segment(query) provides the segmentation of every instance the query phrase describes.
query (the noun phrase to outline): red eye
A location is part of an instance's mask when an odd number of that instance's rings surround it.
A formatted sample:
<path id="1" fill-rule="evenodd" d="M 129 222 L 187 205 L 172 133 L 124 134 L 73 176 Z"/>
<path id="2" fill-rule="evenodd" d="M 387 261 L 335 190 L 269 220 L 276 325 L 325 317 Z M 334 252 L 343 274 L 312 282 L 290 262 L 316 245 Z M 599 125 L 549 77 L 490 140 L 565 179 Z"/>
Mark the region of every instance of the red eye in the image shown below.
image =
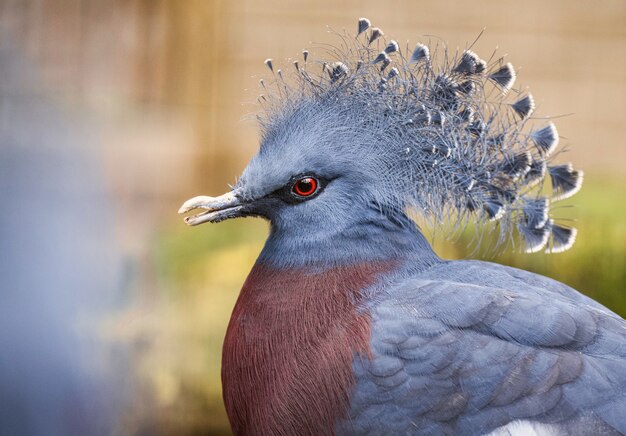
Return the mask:
<path id="1" fill-rule="evenodd" d="M 316 192 L 318 187 L 318 181 L 314 178 L 309 177 L 305 177 L 296 181 L 293 187 L 292 192 L 301 197 L 306 197 L 310 196 Z"/>

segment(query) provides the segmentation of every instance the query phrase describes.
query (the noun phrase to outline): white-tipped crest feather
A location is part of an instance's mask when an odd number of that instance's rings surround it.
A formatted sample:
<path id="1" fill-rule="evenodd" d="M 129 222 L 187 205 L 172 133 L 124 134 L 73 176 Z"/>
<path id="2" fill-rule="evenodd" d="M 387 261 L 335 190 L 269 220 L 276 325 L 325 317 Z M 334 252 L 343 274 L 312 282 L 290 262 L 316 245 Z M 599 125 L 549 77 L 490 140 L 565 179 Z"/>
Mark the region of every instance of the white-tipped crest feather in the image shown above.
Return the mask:
<path id="1" fill-rule="evenodd" d="M 516 73 L 511 63 L 507 63 L 501 67 L 497 70 L 489 75 L 490 79 L 506 92 L 512 87 L 515 81 L 516 77 Z"/>
<path id="2" fill-rule="evenodd" d="M 428 61 L 429 61 L 430 55 L 429 48 L 425 45 L 418 43 L 415 48 L 410 59 L 410 63 L 417 63 L 423 60 Z"/>
<path id="3" fill-rule="evenodd" d="M 357 36 L 364 32 L 370 27 L 371 23 L 369 19 L 365 18 L 360 18 L 358 21 Z"/>

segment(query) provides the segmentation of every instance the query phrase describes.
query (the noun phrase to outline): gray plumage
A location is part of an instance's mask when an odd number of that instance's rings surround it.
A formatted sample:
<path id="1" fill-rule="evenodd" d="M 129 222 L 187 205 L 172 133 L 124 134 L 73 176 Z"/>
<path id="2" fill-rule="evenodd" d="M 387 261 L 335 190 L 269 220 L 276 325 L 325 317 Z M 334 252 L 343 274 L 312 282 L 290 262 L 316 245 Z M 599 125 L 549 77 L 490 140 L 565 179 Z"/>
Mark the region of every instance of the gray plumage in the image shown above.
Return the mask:
<path id="1" fill-rule="evenodd" d="M 438 434 L 477 435 L 517 420 L 535 423 L 539 431 L 531 434 L 569 435 L 616 434 L 626 431 L 626 323 L 617 315 L 565 285 L 524 271 L 478 261 L 453 261 L 440 264 L 386 291 L 373 306 L 373 321 L 376 326 L 372 339 L 372 360 L 358 359 L 354 362 L 357 385 L 349 419 L 340 427 L 343 432 L 353 434 Z"/>

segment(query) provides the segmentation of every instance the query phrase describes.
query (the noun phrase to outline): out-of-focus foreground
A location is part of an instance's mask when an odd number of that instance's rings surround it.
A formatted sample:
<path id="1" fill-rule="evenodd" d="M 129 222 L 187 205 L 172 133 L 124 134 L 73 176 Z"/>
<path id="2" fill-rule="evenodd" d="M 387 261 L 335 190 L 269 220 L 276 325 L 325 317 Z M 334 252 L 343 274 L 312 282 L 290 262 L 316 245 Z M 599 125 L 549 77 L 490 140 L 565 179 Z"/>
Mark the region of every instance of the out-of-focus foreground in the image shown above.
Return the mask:
<path id="1" fill-rule="evenodd" d="M 495 260 L 545 274 L 574 286 L 624 316 L 626 312 L 626 226 L 624 121 L 626 102 L 626 2 L 607 0 L 597 4 L 534 0 L 523 2 L 413 2 L 309 1 L 46 0 L 0 0 L 0 192 L 3 209 L 0 219 L 0 434 L 227 434 L 219 380 L 221 343 L 238 291 L 266 236 L 267 224 L 249 219 L 190 229 L 175 214 L 182 200 L 198 194 L 214 195 L 225 192 L 258 146 L 253 114 L 259 76 L 267 73 L 262 61 L 268 56 L 287 68 L 311 42 L 337 43 L 327 28 L 355 30 L 358 17 L 365 16 L 395 39 L 412 43 L 435 35 L 447 41 L 452 50 L 472 42 L 484 27 L 488 28 L 473 49 L 487 57 L 497 45 L 519 69 L 518 86 L 530 85 L 541 116 L 571 114 L 556 121 L 568 151 L 558 159 L 573 162 L 587 173 L 582 192 L 564 204 L 563 215 L 578 220 L 579 240 L 571 251 L 556 255 L 503 254 Z M 465 257 L 471 250 L 463 238 L 452 244 L 436 239 L 437 252 L 446 257 Z"/>

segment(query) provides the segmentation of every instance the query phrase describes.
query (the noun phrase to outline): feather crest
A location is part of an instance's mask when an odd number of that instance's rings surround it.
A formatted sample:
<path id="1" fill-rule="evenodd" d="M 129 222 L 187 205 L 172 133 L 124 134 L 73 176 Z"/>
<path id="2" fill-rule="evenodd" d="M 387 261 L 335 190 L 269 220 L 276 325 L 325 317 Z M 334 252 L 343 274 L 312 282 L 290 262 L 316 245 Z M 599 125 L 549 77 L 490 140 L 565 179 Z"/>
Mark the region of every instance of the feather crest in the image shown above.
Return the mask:
<path id="1" fill-rule="evenodd" d="M 370 27 L 371 23 L 369 19 L 365 18 L 360 18 L 358 22 L 358 27 L 357 36 L 364 32 Z"/>
<path id="2" fill-rule="evenodd" d="M 494 72 L 489 75 L 489 77 L 492 81 L 498 85 L 505 91 L 509 90 L 513 85 L 515 81 L 516 77 L 516 73 L 511 63 L 507 63 Z"/>
<path id="3" fill-rule="evenodd" d="M 575 242 L 577 235 L 577 229 L 575 228 L 567 227 L 554 224 L 553 220 L 550 220 L 549 225 L 551 237 L 551 242 L 546 250 L 549 253 L 560 253 L 565 251 L 572 247 Z"/>
<path id="4" fill-rule="evenodd" d="M 477 54 L 470 50 L 466 50 L 462 55 L 457 66 L 453 70 L 453 72 L 463 74 L 471 75 L 480 73 L 484 71 L 486 65 L 485 61 L 481 59 Z"/>
<path id="5" fill-rule="evenodd" d="M 549 156 L 556 148 L 558 146 L 559 138 L 557 130 L 553 123 L 549 123 L 546 127 L 542 128 L 531 133 L 531 138 L 535 143 L 539 151 L 547 156 Z"/>
<path id="6" fill-rule="evenodd" d="M 423 60 L 429 61 L 430 56 L 429 52 L 429 48 L 425 45 L 418 43 L 415 48 L 412 54 L 410 59 L 410 63 L 417 63 Z"/>
<path id="7" fill-rule="evenodd" d="M 531 115 L 535 108 L 534 100 L 531 94 L 529 94 L 517 101 L 511 105 L 514 110 L 522 119 L 526 118 Z"/>
<path id="8" fill-rule="evenodd" d="M 534 253 L 539 251 L 543 249 L 546 245 L 550 236 L 550 232 L 549 228 L 545 226 L 540 228 L 535 228 L 524 223 L 519 223 L 518 228 L 526 244 L 525 253 Z"/>
<path id="9" fill-rule="evenodd" d="M 427 45 L 418 42 L 412 52 L 404 52 L 394 40 L 382 45 L 383 50 L 372 43 L 383 36 L 383 31 L 360 19 L 358 33 L 369 32 L 365 38 L 342 37 L 342 47 L 328 49 L 326 56 L 318 60 L 324 67 L 322 74 L 314 74 L 301 65 L 293 74 L 294 80 L 276 83 L 277 90 L 263 101 L 264 114 L 261 123 L 266 139 L 285 133 L 297 118 L 298 131 L 311 131 L 333 140 L 319 148 L 337 146 L 348 162 L 359 162 L 359 169 L 376 179 L 377 191 L 373 200 L 383 210 L 404 210 L 408 207 L 418 211 L 435 222 L 464 220 L 471 217 L 479 223 L 495 222 L 505 236 L 516 228 L 526 245 L 526 251 L 535 252 L 545 247 L 550 236 L 552 241 L 551 251 L 569 248 L 573 239 L 560 227 L 549 223 L 551 202 L 573 195 L 582 185 L 582 172 L 573 170 L 570 165 L 547 166 L 548 157 L 558 145 L 558 134 L 553 124 L 531 132 L 526 123 L 534 109 L 534 100 L 530 94 L 511 103 L 508 93 L 491 93 L 493 87 L 506 91 L 512 87 L 517 75 L 509 62 L 486 75 L 486 64 L 476 53 L 466 50 L 458 60 L 447 59 L 444 51 L 430 50 Z M 553 195 L 539 196 L 539 184 L 549 171 Z M 391 64 L 390 54 L 394 54 L 393 68 L 383 71 Z"/>
<path id="10" fill-rule="evenodd" d="M 553 201 L 556 201 L 568 198 L 577 193 L 582 187 L 584 173 L 580 170 L 574 170 L 572 164 L 566 164 L 549 167 L 550 178 L 551 180 L 553 192 Z"/>

